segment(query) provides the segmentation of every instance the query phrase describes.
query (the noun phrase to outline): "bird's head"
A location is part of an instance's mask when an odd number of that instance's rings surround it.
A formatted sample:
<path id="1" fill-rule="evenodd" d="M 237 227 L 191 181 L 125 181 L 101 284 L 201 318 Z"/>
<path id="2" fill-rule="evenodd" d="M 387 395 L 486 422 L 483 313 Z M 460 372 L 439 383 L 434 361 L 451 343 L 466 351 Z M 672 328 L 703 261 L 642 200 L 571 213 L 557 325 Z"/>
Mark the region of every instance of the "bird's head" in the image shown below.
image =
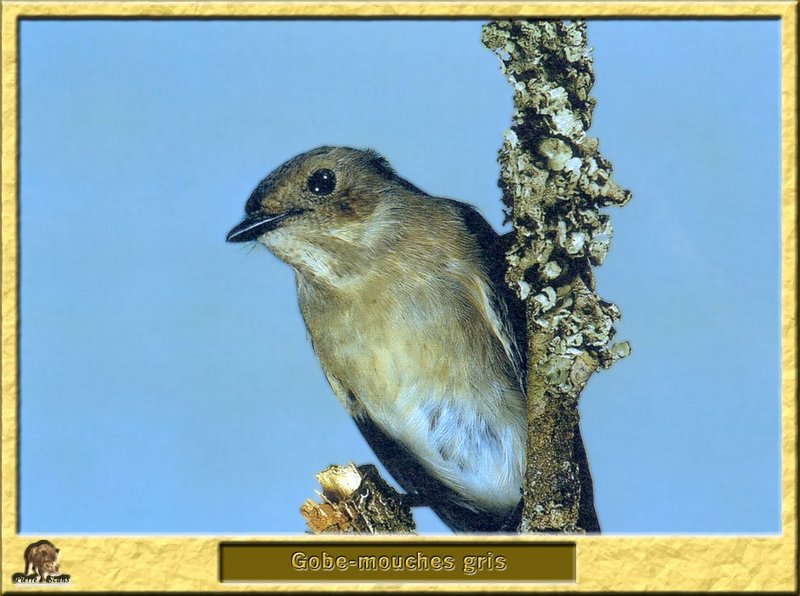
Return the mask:
<path id="1" fill-rule="evenodd" d="M 367 267 L 370 257 L 391 238 L 394 219 L 391 212 L 405 193 L 425 194 L 398 176 L 385 159 L 372 149 L 362 150 L 344 147 L 320 147 L 294 157 L 280 166 L 260 182 L 246 202 L 244 220 L 233 228 L 226 237 L 229 242 L 258 241 L 299 272 L 333 281 L 338 277 L 354 274 L 362 266 Z"/>

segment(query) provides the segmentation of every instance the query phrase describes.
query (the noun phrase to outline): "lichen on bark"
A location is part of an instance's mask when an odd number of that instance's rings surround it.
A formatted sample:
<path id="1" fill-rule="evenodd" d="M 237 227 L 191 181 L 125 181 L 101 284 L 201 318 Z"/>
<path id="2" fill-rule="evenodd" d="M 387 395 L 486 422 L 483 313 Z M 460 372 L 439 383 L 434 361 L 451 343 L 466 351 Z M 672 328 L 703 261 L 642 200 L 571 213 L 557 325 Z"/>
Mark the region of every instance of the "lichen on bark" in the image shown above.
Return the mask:
<path id="1" fill-rule="evenodd" d="M 600 208 L 625 205 L 632 195 L 612 180 L 612 166 L 599 152 L 599 141 L 587 134 L 596 100 L 589 93 L 595 80 L 585 21 L 494 21 L 483 27 L 483 43 L 500 58 L 502 70 L 514 88 L 514 116 L 499 153 L 500 180 L 506 212 L 514 228 L 514 240 L 506 255 L 508 263 L 506 282 L 526 304 L 529 361 L 528 388 L 529 444 L 521 532 L 561 531 L 578 533 L 586 529 L 580 499 L 587 499 L 587 490 L 581 490 L 581 465 L 586 465 L 575 452 L 575 435 L 579 433 L 578 398 L 592 373 L 629 354 L 627 341 L 610 345 L 621 311 L 597 295 L 592 267 L 602 264 L 608 252 L 612 233 L 609 217 Z"/>

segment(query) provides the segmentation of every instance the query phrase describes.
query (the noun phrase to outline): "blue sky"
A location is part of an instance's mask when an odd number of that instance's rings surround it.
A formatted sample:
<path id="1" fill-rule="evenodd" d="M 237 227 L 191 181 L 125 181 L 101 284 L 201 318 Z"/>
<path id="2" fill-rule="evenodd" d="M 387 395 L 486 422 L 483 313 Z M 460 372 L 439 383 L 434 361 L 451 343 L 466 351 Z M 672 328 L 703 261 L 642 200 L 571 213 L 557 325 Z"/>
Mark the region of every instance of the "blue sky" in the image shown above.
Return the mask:
<path id="1" fill-rule="evenodd" d="M 404 177 L 429 192 L 476 204 L 497 229 L 502 222 L 496 153 L 511 116 L 512 94 L 492 54 L 481 46 L 479 21 L 25 21 L 21 27 L 21 530 L 33 533 L 301 533 L 306 529 L 297 509 L 317 489 L 314 474 L 331 463 L 376 461 L 334 398 L 314 357 L 298 312 L 291 270 L 264 250 L 223 243 L 225 234 L 242 217 L 244 201 L 260 178 L 289 157 L 323 143 L 377 148 Z M 624 312 L 618 336 L 633 343 L 632 357 L 593 377 L 582 397 L 581 412 L 601 523 L 607 533 L 767 533 L 780 531 L 779 320 L 779 23 L 775 21 L 626 21 L 590 21 L 590 41 L 595 50 L 597 107 L 591 132 L 615 167 L 617 180 L 635 193 L 627 208 L 610 210 L 616 233 L 609 257 L 597 273 L 600 293 Z M 416 514 L 422 532 L 445 531 L 432 513 Z"/>

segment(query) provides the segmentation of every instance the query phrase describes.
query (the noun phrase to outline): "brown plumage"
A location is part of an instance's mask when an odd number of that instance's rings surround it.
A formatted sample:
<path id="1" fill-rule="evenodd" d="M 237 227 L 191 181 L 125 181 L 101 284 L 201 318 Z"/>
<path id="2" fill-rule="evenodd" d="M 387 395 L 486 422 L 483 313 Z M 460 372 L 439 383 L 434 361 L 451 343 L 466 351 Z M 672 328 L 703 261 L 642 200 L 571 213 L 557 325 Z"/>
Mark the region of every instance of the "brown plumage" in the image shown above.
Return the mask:
<path id="1" fill-rule="evenodd" d="M 503 285 L 502 240 L 474 208 L 454 200 L 432 197 L 398 176 L 385 160 L 374 151 L 324 146 L 289 160 L 261 182 L 246 203 L 246 219 L 229 232 L 228 241 L 258 241 L 295 269 L 300 308 L 316 353 L 334 393 L 353 418 L 377 456 L 404 489 L 432 508 L 455 531 L 501 531 L 521 498 L 527 430 L 524 359 L 520 348 L 521 306 Z"/>

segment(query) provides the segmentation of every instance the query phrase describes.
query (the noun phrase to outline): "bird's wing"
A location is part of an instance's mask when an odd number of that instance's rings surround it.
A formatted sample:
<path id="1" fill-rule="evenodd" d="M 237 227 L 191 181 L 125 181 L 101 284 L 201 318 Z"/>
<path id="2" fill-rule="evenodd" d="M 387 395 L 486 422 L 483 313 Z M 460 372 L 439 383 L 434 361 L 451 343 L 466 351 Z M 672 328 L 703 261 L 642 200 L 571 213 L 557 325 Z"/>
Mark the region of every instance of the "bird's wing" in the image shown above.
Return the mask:
<path id="1" fill-rule="evenodd" d="M 478 512 L 471 507 L 454 491 L 429 474 L 414 455 L 401 444 L 382 431 L 360 404 L 359 398 L 334 376 L 325 371 L 326 376 L 339 401 L 344 404 L 368 444 L 385 468 L 405 491 L 433 509 L 437 514 L 452 530 L 460 532 L 496 532 L 502 529 L 504 518 L 483 512 Z"/>
<path id="2" fill-rule="evenodd" d="M 476 240 L 481 252 L 486 280 L 478 280 L 482 304 L 494 335 L 501 344 L 514 369 L 521 388 L 524 395 L 527 365 L 526 359 L 525 311 L 524 304 L 508 287 L 504 279 L 508 265 L 504 255 L 510 242 L 510 234 L 499 236 L 478 211 L 466 204 L 452 201 L 460 213 L 465 227 Z"/>

